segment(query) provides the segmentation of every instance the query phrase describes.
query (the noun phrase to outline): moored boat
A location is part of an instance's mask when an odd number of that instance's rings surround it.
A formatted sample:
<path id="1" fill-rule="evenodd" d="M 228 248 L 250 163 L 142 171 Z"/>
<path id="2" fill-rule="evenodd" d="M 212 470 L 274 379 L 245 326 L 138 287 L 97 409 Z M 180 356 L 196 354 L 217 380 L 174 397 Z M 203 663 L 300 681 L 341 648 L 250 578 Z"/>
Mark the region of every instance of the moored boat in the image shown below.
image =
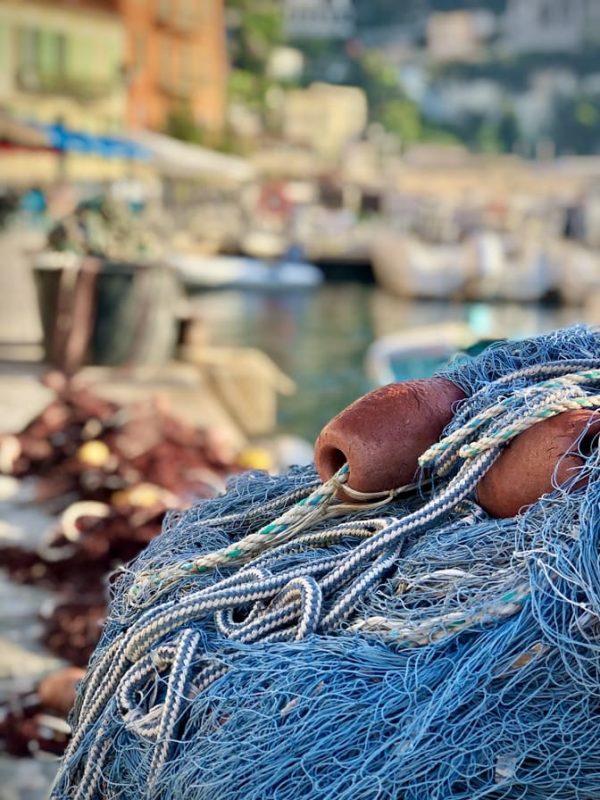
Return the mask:
<path id="1" fill-rule="evenodd" d="M 493 300 L 511 302 L 539 302 L 557 288 L 557 267 L 548 247 L 538 238 L 528 238 L 518 241 L 491 231 L 484 231 L 472 236 L 467 243 L 467 261 L 471 265 L 473 277 L 467 283 L 465 293 L 467 299 L 478 300 Z"/>
<path id="2" fill-rule="evenodd" d="M 384 385 L 388 383 L 430 376 L 453 357 L 457 352 L 473 345 L 477 338 L 467 323 L 459 322 L 448 322 L 439 324 L 425 325 L 393 333 L 377 339 L 370 347 L 365 358 L 365 371 L 372 382 L 377 385 Z"/>
<path id="3" fill-rule="evenodd" d="M 400 234 L 389 231 L 376 238 L 373 248 L 373 267 L 376 279 L 383 288 L 400 297 L 432 299 L 442 299 L 461 296 L 469 276 L 469 271 L 464 247 L 461 243 L 441 244 L 431 244 L 424 242 L 409 234 Z"/>
<path id="4" fill-rule="evenodd" d="M 170 256 L 169 261 L 177 271 L 186 289 L 193 291 L 225 289 L 248 289 L 264 291 L 310 290 L 319 286 L 324 279 L 320 269 L 309 263 L 286 261 L 276 262 L 272 264 L 255 259 L 246 257 L 193 255 L 178 253 Z"/>

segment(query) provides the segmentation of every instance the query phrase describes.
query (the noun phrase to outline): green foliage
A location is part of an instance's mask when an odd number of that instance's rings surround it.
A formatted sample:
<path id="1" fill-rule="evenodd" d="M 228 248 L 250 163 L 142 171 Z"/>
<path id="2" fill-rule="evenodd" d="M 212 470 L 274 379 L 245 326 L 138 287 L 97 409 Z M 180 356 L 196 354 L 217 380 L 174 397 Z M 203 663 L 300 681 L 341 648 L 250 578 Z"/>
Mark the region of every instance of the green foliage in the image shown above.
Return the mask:
<path id="1" fill-rule="evenodd" d="M 588 99 L 581 99 L 575 104 L 574 111 L 575 121 L 584 128 L 592 128 L 598 125 L 600 117 L 597 107 Z"/>
<path id="2" fill-rule="evenodd" d="M 475 151 L 487 153 L 515 152 L 520 141 L 520 133 L 515 115 L 511 107 L 507 105 L 502 111 L 501 115 L 496 118 L 491 118 L 478 114 L 468 114 L 458 123 L 448 126 L 448 130 L 454 139 Z"/>
<path id="3" fill-rule="evenodd" d="M 391 100 L 382 107 L 379 121 L 388 132 L 397 135 L 403 145 L 411 145 L 424 139 L 424 130 L 423 121 L 418 107 L 412 102 L 406 99 Z"/>
<path id="4" fill-rule="evenodd" d="M 497 124 L 489 120 L 484 120 L 479 126 L 476 131 L 475 140 L 477 150 L 484 153 L 497 153 L 503 150 L 502 144 L 500 140 Z"/>
<path id="5" fill-rule="evenodd" d="M 457 141 L 452 131 L 428 122 L 424 119 L 419 106 L 406 96 L 399 84 L 396 71 L 376 50 L 368 50 L 361 53 L 353 62 L 353 70 L 351 83 L 361 86 L 367 95 L 370 119 L 383 125 L 386 131 L 398 137 L 403 147 L 424 141 L 444 142 L 448 143 Z"/>
<path id="6" fill-rule="evenodd" d="M 232 27 L 230 46 L 230 55 L 233 67 L 230 73 L 228 91 L 230 100 L 238 103 L 259 114 L 268 125 L 268 91 L 276 84 L 266 76 L 266 67 L 271 51 L 283 41 L 281 10 L 280 4 L 274 0 L 230 0 L 228 5 L 235 15 L 235 23 Z M 238 147 L 234 140 L 229 140 L 227 145 L 229 149 Z"/>
<path id="7" fill-rule="evenodd" d="M 168 115 L 165 131 L 166 134 L 180 140 L 197 144 L 202 144 L 204 140 L 204 134 L 202 129 L 195 120 L 191 108 L 186 104 L 181 104 Z"/>
<path id="8" fill-rule="evenodd" d="M 497 14 L 501 14 L 505 12 L 507 4 L 507 0 L 430 0 L 430 7 L 432 11 L 438 11 L 445 12 L 464 9 L 473 10 L 483 9 L 493 12 Z"/>
<path id="9" fill-rule="evenodd" d="M 352 72 L 348 83 L 354 84 L 362 88 L 366 93 L 369 105 L 370 115 L 373 120 L 379 121 L 386 105 L 393 101 L 401 99 L 402 94 L 394 68 L 390 66 L 376 50 L 366 50 L 353 60 L 352 67 Z"/>
<path id="10" fill-rule="evenodd" d="M 488 60 L 475 63 L 463 63 L 445 64 L 430 68 L 431 75 L 436 78 L 440 77 L 467 82 L 482 79 L 494 81 L 511 93 L 523 92 L 529 88 L 532 76 L 538 71 L 549 67 L 571 71 L 578 76 L 583 76 L 597 72 L 600 55 L 599 46 L 589 46 L 575 53 L 566 52 L 548 53 L 528 53 L 497 56 L 493 52 Z"/>
<path id="11" fill-rule="evenodd" d="M 229 93 L 230 99 L 241 103 L 246 106 L 255 110 L 262 107 L 264 100 L 264 96 L 265 88 L 263 79 L 252 71 L 240 69 L 232 69 L 229 78 Z"/>
<path id="12" fill-rule="evenodd" d="M 408 24 L 424 18 L 427 13 L 433 11 L 452 11 L 462 9 L 486 9 L 499 14 L 503 13 L 506 7 L 506 0 L 355 0 L 357 19 L 359 27 L 375 27 L 382 28 L 388 26 Z"/>
<path id="13" fill-rule="evenodd" d="M 425 13 L 428 4 L 426 0 L 355 0 L 357 20 L 359 27 L 381 27 L 406 23 Z"/>
<path id="14" fill-rule="evenodd" d="M 264 69 L 270 53 L 274 47 L 282 43 L 283 37 L 281 10 L 278 3 L 272 2 L 258 2 L 250 0 L 234 0 L 229 4 L 237 14 L 237 24 L 233 30 L 230 50 L 234 67 L 243 70 L 262 73 Z"/>
<path id="15" fill-rule="evenodd" d="M 587 154 L 600 152 L 600 113 L 598 109 L 598 97 L 590 94 L 580 94 L 573 97 L 564 97 L 556 105 L 553 123 L 550 132 L 550 137 L 554 142 L 558 154 L 566 153 Z"/>
<path id="16" fill-rule="evenodd" d="M 520 132 L 518 122 L 514 110 L 509 106 L 505 106 L 502 116 L 498 123 L 498 136 L 502 149 L 508 152 L 515 152 L 520 139 Z"/>

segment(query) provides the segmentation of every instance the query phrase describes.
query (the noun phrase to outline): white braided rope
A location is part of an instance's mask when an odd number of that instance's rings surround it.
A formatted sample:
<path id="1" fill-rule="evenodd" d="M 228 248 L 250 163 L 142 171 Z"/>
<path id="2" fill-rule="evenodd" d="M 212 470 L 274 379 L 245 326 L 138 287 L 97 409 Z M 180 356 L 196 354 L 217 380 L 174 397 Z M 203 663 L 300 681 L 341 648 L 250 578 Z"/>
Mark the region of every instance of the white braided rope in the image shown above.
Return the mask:
<path id="1" fill-rule="evenodd" d="M 529 584 L 523 583 L 507 592 L 498 599 L 467 615 L 462 611 L 454 611 L 412 625 L 403 619 L 392 619 L 380 616 L 373 616 L 358 620 L 349 627 L 351 631 L 375 631 L 393 634 L 394 640 L 400 643 L 427 645 L 453 633 L 478 625 L 488 624 L 502 618 L 512 616 L 521 610 L 523 602 L 529 597 L 530 591 Z"/>
<path id="2" fill-rule="evenodd" d="M 148 790 L 148 799 L 154 796 L 154 789 L 163 767 L 168 758 L 170 749 L 173 745 L 174 733 L 185 699 L 184 691 L 190 678 L 190 670 L 200 639 L 200 634 L 192 629 L 185 629 L 180 635 L 173 661 L 155 746 L 149 771 L 150 779 Z"/>
<path id="3" fill-rule="evenodd" d="M 102 777 L 102 770 L 112 742 L 106 738 L 106 728 L 101 726 L 93 744 L 86 759 L 84 771 L 77 791 L 73 800 L 93 800 L 97 793 Z"/>

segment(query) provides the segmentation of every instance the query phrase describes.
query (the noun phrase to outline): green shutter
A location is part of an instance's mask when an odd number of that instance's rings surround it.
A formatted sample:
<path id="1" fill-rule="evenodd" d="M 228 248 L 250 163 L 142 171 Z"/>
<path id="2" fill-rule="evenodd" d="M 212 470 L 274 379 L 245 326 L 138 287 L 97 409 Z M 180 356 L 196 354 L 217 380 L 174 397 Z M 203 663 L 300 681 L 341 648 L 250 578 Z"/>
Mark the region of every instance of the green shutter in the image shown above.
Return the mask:
<path id="1" fill-rule="evenodd" d="M 10 66 L 10 33 L 8 24 L 6 20 L 0 20 L 0 72 L 5 75 L 9 74 Z"/>

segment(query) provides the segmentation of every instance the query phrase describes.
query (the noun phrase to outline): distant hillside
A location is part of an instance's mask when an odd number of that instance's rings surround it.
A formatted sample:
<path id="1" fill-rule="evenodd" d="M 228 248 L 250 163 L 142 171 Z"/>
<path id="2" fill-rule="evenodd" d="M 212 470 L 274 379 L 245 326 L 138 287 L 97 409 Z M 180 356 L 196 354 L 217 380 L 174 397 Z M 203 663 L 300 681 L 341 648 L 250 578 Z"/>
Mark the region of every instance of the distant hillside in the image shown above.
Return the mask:
<path id="1" fill-rule="evenodd" d="M 358 27 L 376 27 L 393 24 L 404 24 L 412 22 L 424 17 L 432 11 L 449 11 L 461 9 L 487 9 L 501 14 L 506 8 L 507 0 L 355 0 Z"/>
<path id="2" fill-rule="evenodd" d="M 450 11 L 460 9 L 483 9 L 492 11 L 496 13 L 502 13 L 506 10 L 507 0 L 431 0 L 428 4 L 431 10 L 436 11 Z"/>

